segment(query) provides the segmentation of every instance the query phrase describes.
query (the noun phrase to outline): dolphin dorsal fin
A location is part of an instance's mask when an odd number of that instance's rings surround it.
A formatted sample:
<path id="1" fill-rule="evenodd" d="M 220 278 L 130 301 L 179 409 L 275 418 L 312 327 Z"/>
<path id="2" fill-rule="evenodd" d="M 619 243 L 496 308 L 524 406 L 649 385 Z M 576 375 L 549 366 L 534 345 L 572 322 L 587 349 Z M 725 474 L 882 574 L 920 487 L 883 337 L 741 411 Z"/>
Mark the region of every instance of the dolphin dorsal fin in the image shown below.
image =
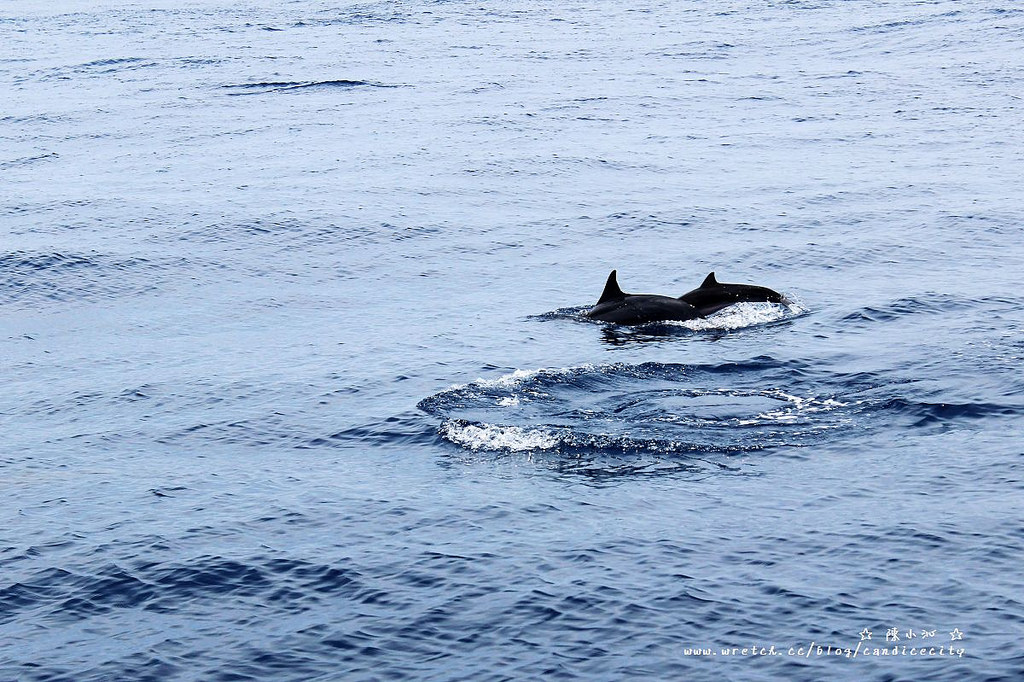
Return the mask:
<path id="1" fill-rule="evenodd" d="M 711 272 L 706 278 L 702 284 L 701 288 L 716 286 L 719 284 L 716 279 L 714 272 Z"/>
<path id="2" fill-rule="evenodd" d="M 603 292 L 597 303 L 598 304 L 623 298 L 627 295 L 621 291 L 617 282 L 617 277 L 616 270 L 612 270 L 608 278 Z"/>

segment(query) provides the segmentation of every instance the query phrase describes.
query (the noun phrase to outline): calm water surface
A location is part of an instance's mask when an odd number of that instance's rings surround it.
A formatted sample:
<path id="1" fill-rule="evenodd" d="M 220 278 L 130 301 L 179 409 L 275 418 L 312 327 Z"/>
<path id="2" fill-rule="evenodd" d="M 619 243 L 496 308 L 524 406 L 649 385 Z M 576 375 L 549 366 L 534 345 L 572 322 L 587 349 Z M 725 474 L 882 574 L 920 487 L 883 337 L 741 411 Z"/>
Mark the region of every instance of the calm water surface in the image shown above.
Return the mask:
<path id="1" fill-rule="evenodd" d="M 684 2 L 630 3 L 443 2 L 10 2 L 0 8 L 0 372 L 0 680 L 312 680 L 729 679 L 1014 680 L 1024 673 L 1024 377 L 1024 246 L 1024 10 L 994 2 Z M 619 329 L 582 318 L 614 267 L 625 290 L 681 295 L 714 270 L 722 281 L 758 283 L 787 293 L 793 305 L 748 304 L 697 322 Z"/>

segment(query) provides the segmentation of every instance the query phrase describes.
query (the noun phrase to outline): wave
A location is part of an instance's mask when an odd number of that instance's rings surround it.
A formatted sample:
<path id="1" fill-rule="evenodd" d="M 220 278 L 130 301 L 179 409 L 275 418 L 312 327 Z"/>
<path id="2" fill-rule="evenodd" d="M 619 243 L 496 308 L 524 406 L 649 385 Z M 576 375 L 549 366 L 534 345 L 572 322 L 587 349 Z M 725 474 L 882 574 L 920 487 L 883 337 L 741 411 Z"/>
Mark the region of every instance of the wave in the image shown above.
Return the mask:
<path id="1" fill-rule="evenodd" d="M 874 407 L 874 409 L 909 418 L 913 427 L 950 426 L 950 424 L 991 418 L 1018 417 L 1024 414 L 1024 404 L 1007 404 L 984 402 L 935 402 L 913 401 L 898 396 Z"/>
<path id="2" fill-rule="evenodd" d="M 57 80 L 61 81 L 85 78 L 117 76 L 125 72 L 156 67 L 160 66 L 160 61 L 141 57 L 126 57 L 124 58 L 112 58 L 96 60 L 84 63 L 59 66 L 40 70 L 28 74 L 27 78 L 34 78 L 44 82 Z"/>
<path id="3" fill-rule="evenodd" d="M 4 170 L 17 168 L 33 164 L 38 162 L 58 159 L 61 156 L 55 152 L 48 152 L 41 154 L 17 158 L 6 161 L 0 161 L 0 170 Z"/>
<path id="4" fill-rule="evenodd" d="M 0 623 L 10 622 L 26 611 L 35 611 L 44 622 L 66 623 L 78 621 L 115 610 L 142 610 L 167 614 L 189 609 L 197 601 L 215 601 L 229 594 L 233 600 L 259 595 L 277 608 L 289 611 L 301 611 L 320 600 L 341 592 L 357 599 L 366 596 L 367 590 L 354 570 L 304 561 L 269 558 L 239 560 L 217 556 L 202 556 L 183 563 L 134 562 L 128 566 L 109 564 L 84 574 L 56 568 L 44 569 L 0 589 Z M 152 546 L 164 545 L 162 537 L 148 538 Z"/>
<path id="5" fill-rule="evenodd" d="M 235 91 L 226 93 L 232 95 L 242 95 L 263 94 L 273 92 L 282 92 L 309 89 L 345 89 L 363 87 L 369 87 L 384 88 L 397 86 L 361 80 L 339 79 L 334 80 L 312 81 L 281 81 L 259 82 L 223 85 L 222 88 Z"/>
<path id="6" fill-rule="evenodd" d="M 842 317 L 840 321 L 848 323 L 869 323 L 894 321 L 908 316 L 939 315 L 961 312 L 967 310 L 980 310 L 994 313 L 1024 310 L 1024 299 L 992 296 L 974 298 L 952 294 L 929 293 L 916 296 L 896 299 L 885 305 L 879 306 L 866 306 Z"/>
<path id="7" fill-rule="evenodd" d="M 46 301 L 101 300 L 120 295 L 141 293 L 155 288 L 157 273 L 174 270 L 182 266 L 179 261 L 156 262 L 145 258 L 95 253 L 32 252 L 19 251 L 0 254 L 0 303 L 34 305 Z"/>
<path id="8" fill-rule="evenodd" d="M 425 423 L 420 413 L 407 413 L 349 427 L 335 432 L 327 431 L 317 432 L 301 414 L 284 414 L 276 411 L 271 413 L 246 419 L 214 420 L 193 424 L 166 434 L 157 439 L 160 444 L 178 446 L 192 444 L 245 447 L 250 448 L 273 447 L 279 449 L 303 450 L 347 447 L 433 445 L 437 442 L 436 430 Z"/>

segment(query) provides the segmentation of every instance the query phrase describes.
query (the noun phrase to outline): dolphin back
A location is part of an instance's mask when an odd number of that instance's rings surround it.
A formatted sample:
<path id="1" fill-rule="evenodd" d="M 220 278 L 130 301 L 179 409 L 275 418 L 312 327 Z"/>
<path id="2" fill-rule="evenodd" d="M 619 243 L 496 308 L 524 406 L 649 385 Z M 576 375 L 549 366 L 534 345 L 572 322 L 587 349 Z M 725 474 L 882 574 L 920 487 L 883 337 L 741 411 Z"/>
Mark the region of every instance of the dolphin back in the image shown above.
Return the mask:
<path id="1" fill-rule="evenodd" d="M 708 315 L 736 303 L 747 302 L 759 302 L 786 303 L 787 299 L 781 294 L 769 288 L 755 285 L 721 283 L 716 280 L 715 273 L 711 272 L 705 279 L 701 286 L 679 297 L 679 299 L 689 303 L 698 309 L 702 315 Z"/>
<path id="2" fill-rule="evenodd" d="M 673 297 L 647 294 L 628 294 L 622 291 L 617 282 L 617 273 L 614 269 L 608 277 L 605 287 L 598 302 L 585 314 L 592 319 L 626 325 L 635 325 L 670 320 L 687 320 L 701 317 L 700 313 L 689 303 Z"/>
<path id="3" fill-rule="evenodd" d="M 608 278 L 604 289 L 596 305 L 601 305 L 601 304 L 623 299 L 627 296 L 620 288 L 617 282 L 617 274 L 616 270 L 612 270 Z"/>
<path id="4" fill-rule="evenodd" d="M 684 321 L 704 317 L 736 303 L 745 302 L 762 302 L 787 303 L 787 298 L 769 288 L 753 285 L 719 283 L 713 271 L 706 277 L 701 286 L 677 298 L 650 294 L 629 294 L 622 291 L 617 282 L 617 271 L 612 269 L 598 302 L 586 314 L 588 318 L 625 325 L 634 325 L 671 320 Z"/>

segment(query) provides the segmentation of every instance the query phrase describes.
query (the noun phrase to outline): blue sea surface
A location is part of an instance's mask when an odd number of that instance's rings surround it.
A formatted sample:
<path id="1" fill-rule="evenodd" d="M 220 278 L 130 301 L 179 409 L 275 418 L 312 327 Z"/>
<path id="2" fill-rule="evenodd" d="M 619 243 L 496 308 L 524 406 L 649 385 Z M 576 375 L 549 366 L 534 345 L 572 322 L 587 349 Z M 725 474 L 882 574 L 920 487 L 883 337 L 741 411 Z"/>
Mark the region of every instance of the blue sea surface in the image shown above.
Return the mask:
<path id="1" fill-rule="evenodd" d="M 0 7 L 0 484 L 0 680 L 1018 680 L 1024 673 L 1024 13 L 1008 2 L 540 2 L 534 0 L 359 2 L 9 0 Z M 585 318 L 613 268 L 624 290 L 680 296 L 707 277 L 776 288 L 792 303 L 735 305 L 704 320 L 620 328 Z"/>

